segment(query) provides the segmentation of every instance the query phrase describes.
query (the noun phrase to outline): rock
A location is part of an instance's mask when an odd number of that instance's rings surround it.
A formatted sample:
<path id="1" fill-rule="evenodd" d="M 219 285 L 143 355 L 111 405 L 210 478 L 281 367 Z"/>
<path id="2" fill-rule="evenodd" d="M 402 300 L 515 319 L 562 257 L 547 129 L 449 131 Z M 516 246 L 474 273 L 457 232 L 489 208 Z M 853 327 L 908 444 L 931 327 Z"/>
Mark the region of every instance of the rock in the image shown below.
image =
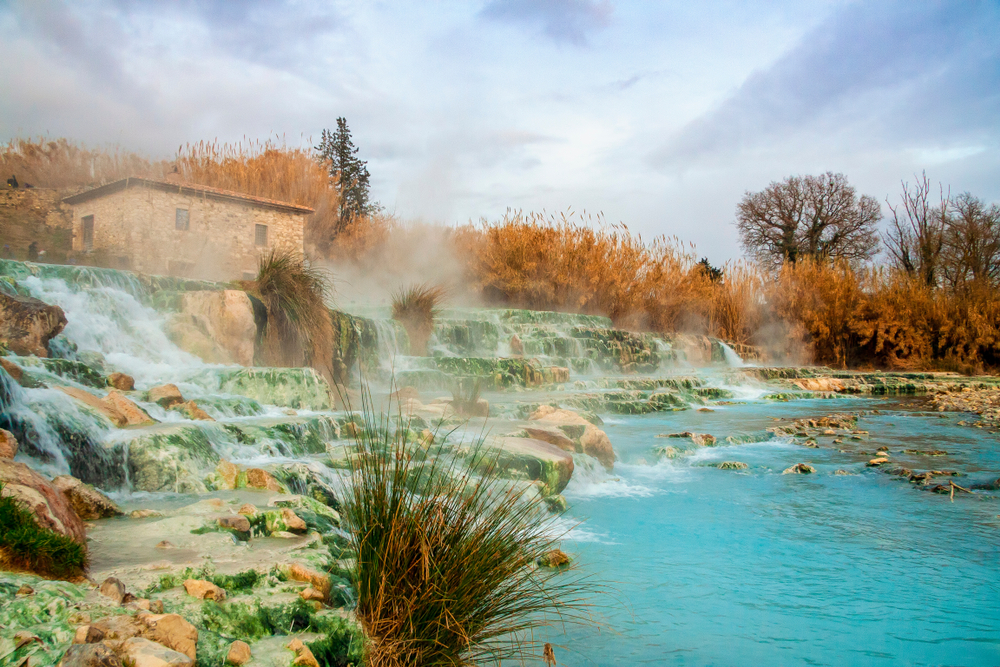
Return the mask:
<path id="1" fill-rule="evenodd" d="M 161 517 L 164 515 L 160 512 L 155 510 L 147 509 L 142 509 L 138 510 L 134 510 L 129 514 L 130 518 L 135 519 L 141 519 L 150 518 Z"/>
<path id="2" fill-rule="evenodd" d="M 237 488 L 237 481 L 240 471 L 239 467 L 232 463 L 224 459 L 220 460 L 216 468 L 216 472 L 221 483 L 218 487 L 226 489 L 233 489 Z"/>
<path id="3" fill-rule="evenodd" d="M 85 529 L 81 520 L 76 514 L 66 497 L 47 480 L 23 463 L 0 458 L 0 483 L 2 495 L 13 498 L 20 505 L 32 513 L 39 526 L 49 529 L 67 536 L 79 543 L 85 545 L 86 541 Z"/>
<path id="4" fill-rule="evenodd" d="M 574 465 L 572 454 L 568 453 L 549 443 L 529 438 L 501 437 L 488 442 L 486 446 L 498 448 L 497 463 L 499 467 L 518 478 L 542 482 L 545 486 L 546 495 L 561 493 L 572 476 Z"/>
<path id="5" fill-rule="evenodd" d="M 845 385 L 842 380 L 833 378 L 805 378 L 792 380 L 793 384 L 806 391 L 839 392 L 845 390 Z"/>
<path id="6" fill-rule="evenodd" d="M 13 459 L 17 454 L 19 446 L 15 436 L 7 430 L 0 429 L 0 459 Z"/>
<path id="7" fill-rule="evenodd" d="M 123 605 L 133 609 L 147 611 L 156 614 L 163 614 L 164 611 L 163 602 L 159 600 L 151 600 L 144 598 L 135 598 L 127 601 L 123 601 Z M 127 599 L 129 594 L 127 593 L 126 598 Z"/>
<path id="8" fill-rule="evenodd" d="M 842 469 L 838 469 L 832 474 L 839 476 L 853 476 L 855 473 Z"/>
<path id="9" fill-rule="evenodd" d="M 252 657 L 250 648 L 248 644 L 240 640 L 236 640 L 231 644 L 226 656 L 225 662 L 237 666 L 237 667 L 249 661 Z"/>
<path id="10" fill-rule="evenodd" d="M 184 399 L 179 389 L 173 384 L 165 384 L 151 388 L 147 393 L 147 400 L 156 403 L 165 409 L 184 402 Z"/>
<path id="11" fill-rule="evenodd" d="M 106 635 L 101 629 L 93 625 L 87 624 L 79 627 L 76 630 L 73 641 L 74 644 L 93 644 L 102 641 Z"/>
<path id="12" fill-rule="evenodd" d="M 71 506 L 78 516 L 85 521 L 124 515 L 123 511 L 108 497 L 93 487 L 69 475 L 62 475 L 53 479 L 52 484 L 65 495 Z"/>
<path id="13" fill-rule="evenodd" d="M 555 408 L 551 406 L 543 405 L 530 415 L 529 420 L 546 422 L 555 425 L 568 437 L 575 443 L 575 451 L 587 454 L 598 459 L 607 470 L 611 472 L 616 456 L 606 433 L 580 415 L 569 410 Z"/>
<path id="14" fill-rule="evenodd" d="M 529 437 L 535 439 L 550 443 L 565 451 L 572 452 L 576 451 L 576 444 L 561 431 L 556 428 L 538 427 L 526 427 L 525 430 Z"/>
<path id="15" fill-rule="evenodd" d="M 123 391 L 130 391 L 134 390 L 134 379 L 132 376 L 119 372 L 113 372 L 108 376 L 107 381 L 108 385 L 115 389 Z"/>
<path id="16" fill-rule="evenodd" d="M 85 642 L 71 645 L 58 664 L 58 667 L 123 667 L 121 660 L 108 646 L 100 643 Z"/>
<path id="17" fill-rule="evenodd" d="M 254 348 L 257 332 L 252 303 L 246 292 L 235 290 L 221 291 L 192 291 L 182 293 L 181 313 L 188 316 L 192 324 L 206 333 L 213 343 L 227 354 L 231 362 L 246 366 L 254 366 Z"/>
<path id="18" fill-rule="evenodd" d="M 111 403 L 107 402 L 87 391 L 79 388 L 67 386 L 57 386 L 55 388 L 65 393 L 78 401 L 102 414 L 116 426 L 122 427 L 127 425 L 127 420 L 125 416 L 114 407 Z"/>
<path id="19" fill-rule="evenodd" d="M 196 660 L 196 647 L 198 639 L 198 632 L 197 628 L 178 614 L 151 614 L 137 616 L 145 627 L 142 633 L 144 637 L 183 654 L 192 660 Z"/>
<path id="20" fill-rule="evenodd" d="M 715 467 L 722 470 L 744 470 L 749 468 L 748 464 L 743 462 L 735 461 L 727 461 L 718 463 Z"/>
<path id="21" fill-rule="evenodd" d="M 815 473 L 815 468 L 807 464 L 803 463 L 798 463 L 784 470 L 782 474 L 808 474 Z"/>
<path id="22" fill-rule="evenodd" d="M 875 467 L 880 466 L 888 462 L 890 460 L 884 456 L 879 456 L 868 461 L 866 465 L 870 467 Z"/>
<path id="23" fill-rule="evenodd" d="M 307 530 L 307 523 L 297 515 L 296 515 L 294 511 L 288 508 L 283 508 L 281 511 L 282 519 L 289 531 L 303 533 Z"/>
<path id="24" fill-rule="evenodd" d="M 310 649 L 303 644 L 299 638 L 295 638 L 285 647 L 297 653 L 291 664 L 295 667 L 320 667 L 315 657 L 312 653 Z"/>
<path id="25" fill-rule="evenodd" d="M 132 667 L 194 667 L 194 659 L 182 653 L 145 638 L 135 637 L 123 641 L 120 650 L 125 662 Z"/>
<path id="26" fill-rule="evenodd" d="M 166 540 L 163 540 L 156 544 L 154 548 L 161 549 L 166 549 L 177 548 L 172 543 Z"/>
<path id="27" fill-rule="evenodd" d="M 235 516 L 220 517 L 217 521 L 218 525 L 222 528 L 230 530 L 234 530 L 243 533 L 249 533 L 251 529 L 251 525 L 246 516 L 240 515 L 239 514 Z"/>
<path id="28" fill-rule="evenodd" d="M 246 503 L 239 508 L 238 513 L 245 516 L 252 517 L 256 516 L 258 512 L 256 507 L 252 504 Z"/>
<path id="29" fill-rule="evenodd" d="M 21 597 L 33 595 L 35 591 L 32 587 L 26 584 L 22 584 L 16 592 L 16 597 Z"/>
<path id="30" fill-rule="evenodd" d="M 111 407 L 122 415 L 127 426 L 141 426 L 150 425 L 156 423 L 146 412 L 130 399 L 117 390 L 111 390 L 101 402 Z"/>
<path id="31" fill-rule="evenodd" d="M 572 562 L 570 557 L 562 551 L 558 549 L 553 549 L 539 558 L 537 562 L 539 566 L 546 567 L 551 567 L 555 568 L 568 566 Z"/>
<path id="32" fill-rule="evenodd" d="M 510 348 L 512 357 L 523 357 L 524 353 L 523 343 L 516 333 L 511 336 L 510 343 Z"/>
<path id="33" fill-rule="evenodd" d="M 282 571 L 288 579 L 301 582 L 308 583 L 323 595 L 323 600 L 328 597 L 331 585 L 329 575 L 311 569 L 298 563 L 294 563 L 287 566 L 279 566 Z"/>
<path id="34" fill-rule="evenodd" d="M 311 586 L 310 586 L 300 591 L 299 595 L 303 600 L 310 601 L 318 601 L 322 602 L 327 598 L 324 594 Z"/>
<path id="35" fill-rule="evenodd" d="M 714 446 L 718 440 L 715 437 L 709 434 L 701 434 L 688 431 L 683 432 L 657 435 L 657 437 L 687 439 L 697 446 Z"/>
<path id="36" fill-rule="evenodd" d="M 100 594 L 112 600 L 117 604 L 121 604 L 126 594 L 126 588 L 123 582 L 114 577 L 108 577 L 99 587 Z"/>
<path id="37" fill-rule="evenodd" d="M 23 371 L 20 366 L 1 356 L 0 357 L 0 368 L 4 369 L 11 377 L 16 382 L 20 383 L 23 377 Z"/>
<path id="38" fill-rule="evenodd" d="M 67 320 L 61 307 L 49 305 L 35 298 L 7 294 L 0 291 L 0 341 L 11 351 L 20 356 L 34 355 L 40 357 L 49 357 L 48 344 L 51 339 L 60 333 L 67 324 Z"/>
<path id="39" fill-rule="evenodd" d="M 176 405 L 170 409 L 184 414 L 189 419 L 193 420 L 216 421 L 209 414 L 199 407 L 194 400 L 190 400 Z"/>
<path id="40" fill-rule="evenodd" d="M 265 489 L 271 491 L 280 493 L 284 491 L 283 487 L 277 482 L 271 474 L 264 470 L 259 468 L 251 468 L 246 470 L 246 487 L 250 488 Z"/>
<path id="41" fill-rule="evenodd" d="M 213 600 L 218 602 L 224 600 L 226 596 L 225 591 L 216 585 L 208 581 L 192 579 L 186 579 L 183 583 L 186 592 L 190 595 L 199 599 L 204 599 Z"/>

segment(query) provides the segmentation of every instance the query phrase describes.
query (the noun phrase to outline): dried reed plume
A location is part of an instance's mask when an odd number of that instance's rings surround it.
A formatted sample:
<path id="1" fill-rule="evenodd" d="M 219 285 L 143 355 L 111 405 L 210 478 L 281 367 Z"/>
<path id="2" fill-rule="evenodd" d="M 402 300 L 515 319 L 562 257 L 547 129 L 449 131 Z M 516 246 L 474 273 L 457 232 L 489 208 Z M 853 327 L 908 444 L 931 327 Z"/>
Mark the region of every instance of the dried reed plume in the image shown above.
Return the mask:
<path id="1" fill-rule="evenodd" d="M 428 356 L 428 343 L 433 331 L 435 319 L 439 313 L 438 306 L 447 292 L 441 287 L 422 284 L 405 289 L 401 288 L 392 295 L 392 318 L 403 325 L 408 335 L 410 346 L 410 354 L 416 356 Z"/>

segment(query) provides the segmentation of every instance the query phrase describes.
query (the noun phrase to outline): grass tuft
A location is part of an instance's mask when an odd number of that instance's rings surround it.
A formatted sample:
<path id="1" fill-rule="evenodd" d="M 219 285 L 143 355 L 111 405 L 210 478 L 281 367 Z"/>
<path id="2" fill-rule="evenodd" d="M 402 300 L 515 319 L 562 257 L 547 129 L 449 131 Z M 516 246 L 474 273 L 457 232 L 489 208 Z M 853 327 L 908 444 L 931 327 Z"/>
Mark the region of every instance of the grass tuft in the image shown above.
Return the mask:
<path id="1" fill-rule="evenodd" d="M 24 509 L 12 498 L 0 495 L 0 569 L 23 570 L 41 575 L 65 579 L 80 576 L 87 567 L 87 557 L 85 547 L 68 537 L 38 525 L 31 513 Z M 3 488 L 0 484 L 0 494 Z"/>
<path id="2" fill-rule="evenodd" d="M 481 441 L 466 458 L 440 456 L 428 463 L 411 458 L 410 428 L 391 429 L 389 417 L 375 415 L 370 394 L 363 393 L 363 411 L 366 426 L 356 439 L 357 455 L 352 461 L 354 477 L 342 503 L 343 514 L 351 530 L 357 556 L 354 579 L 358 597 L 356 615 L 367 635 L 366 664 L 372 667 L 394 667 L 402 665 L 464 665 L 526 657 L 540 652 L 531 632 L 554 621 L 590 621 L 585 612 L 595 587 L 579 576 L 537 568 L 534 563 L 553 550 L 560 535 L 553 527 L 540 497 L 526 498 L 521 485 L 500 478 L 494 451 L 483 448 Z"/>
<path id="3" fill-rule="evenodd" d="M 416 356 L 428 356 L 428 342 L 433 332 L 434 321 L 439 313 L 438 307 L 445 295 L 445 291 L 442 287 L 423 284 L 399 290 L 392 295 L 392 318 L 401 323 L 406 330 L 410 344 L 410 354 Z"/>

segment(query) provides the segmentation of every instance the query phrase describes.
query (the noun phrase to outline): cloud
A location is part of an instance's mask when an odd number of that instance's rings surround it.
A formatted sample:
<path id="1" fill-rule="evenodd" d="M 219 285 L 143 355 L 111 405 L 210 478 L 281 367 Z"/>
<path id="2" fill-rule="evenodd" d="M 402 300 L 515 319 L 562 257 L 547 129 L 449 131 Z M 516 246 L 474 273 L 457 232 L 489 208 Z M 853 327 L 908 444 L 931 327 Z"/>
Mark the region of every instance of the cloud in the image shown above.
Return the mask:
<path id="1" fill-rule="evenodd" d="M 698 161 L 726 160 L 742 152 L 766 151 L 778 144 L 800 142 L 804 134 L 820 134 L 858 150 L 866 143 L 884 144 L 913 141 L 918 134 L 947 133 L 967 134 L 972 130 L 984 130 L 995 136 L 1000 115 L 1000 42 L 995 38 L 1000 24 L 1000 7 L 991 3 L 893 3 L 857 3 L 837 12 L 802 38 L 800 43 L 767 68 L 753 73 L 735 92 L 715 108 L 687 125 L 650 157 L 654 165 L 671 167 Z M 950 137 L 938 135 L 931 140 L 947 141 Z"/>
<path id="2" fill-rule="evenodd" d="M 518 23 L 541 29 L 544 34 L 556 42 L 566 42 L 579 46 L 587 45 L 591 35 L 607 28 L 611 24 L 612 6 L 607 0 L 594 1 L 588 0 L 492 0 L 482 10 L 481 15 L 487 19 L 511 23 Z"/>

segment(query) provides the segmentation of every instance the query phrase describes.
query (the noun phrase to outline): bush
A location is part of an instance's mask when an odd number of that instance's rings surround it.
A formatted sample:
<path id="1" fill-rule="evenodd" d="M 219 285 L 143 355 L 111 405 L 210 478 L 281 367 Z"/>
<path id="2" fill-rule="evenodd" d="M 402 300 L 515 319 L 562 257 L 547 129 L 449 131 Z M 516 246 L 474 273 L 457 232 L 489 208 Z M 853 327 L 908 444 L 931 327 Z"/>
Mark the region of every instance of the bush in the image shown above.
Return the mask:
<path id="1" fill-rule="evenodd" d="M 357 439 L 358 456 L 353 461 L 353 480 L 342 503 L 343 515 L 351 529 L 357 555 L 353 576 L 358 596 L 356 615 L 367 635 L 366 663 L 373 666 L 420 665 L 462 665 L 525 656 L 538 648 L 529 636 L 532 630 L 547 624 L 554 613 L 562 620 L 583 620 L 587 594 L 592 588 L 584 579 L 535 568 L 535 561 L 553 549 L 558 536 L 553 534 L 541 497 L 525 500 L 520 486 L 499 478 L 496 463 L 480 445 L 466 460 L 438 457 L 433 463 L 417 463 L 407 454 L 409 429 L 388 429 L 389 418 L 374 415 L 370 395 L 363 394 L 365 427 Z M 425 476 L 434 479 L 453 479 L 451 485 L 425 484 Z M 434 495 L 425 496 L 409 491 L 433 486 Z M 472 476 L 470 469 L 484 471 L 481 477 Z"/>
<path id="2" fill-rule="evenodd" d="M 434 321 L 439 312 L 438 305 L 446 294 L 442 288 L 424 284 L 400 290 L 392 295 L 392 318 L 401 323 L 406 330 L 410 345 L 410 354 L 417 356 L 428 356 L 428 342 L 433 332 Z"/>
<path id="3" fill-rule="evenodd" d="M 38 525 L 31 513 L 19 506 L 13 498 L 0 495 L 0 565 L 4 569 L 23 570 L 42 575 L 65 579 L 80 576 L 87 567 L 87 557 L 85 547 L 68 537 Z M 3 488 L 0 484 L 0 494 Z"/>

